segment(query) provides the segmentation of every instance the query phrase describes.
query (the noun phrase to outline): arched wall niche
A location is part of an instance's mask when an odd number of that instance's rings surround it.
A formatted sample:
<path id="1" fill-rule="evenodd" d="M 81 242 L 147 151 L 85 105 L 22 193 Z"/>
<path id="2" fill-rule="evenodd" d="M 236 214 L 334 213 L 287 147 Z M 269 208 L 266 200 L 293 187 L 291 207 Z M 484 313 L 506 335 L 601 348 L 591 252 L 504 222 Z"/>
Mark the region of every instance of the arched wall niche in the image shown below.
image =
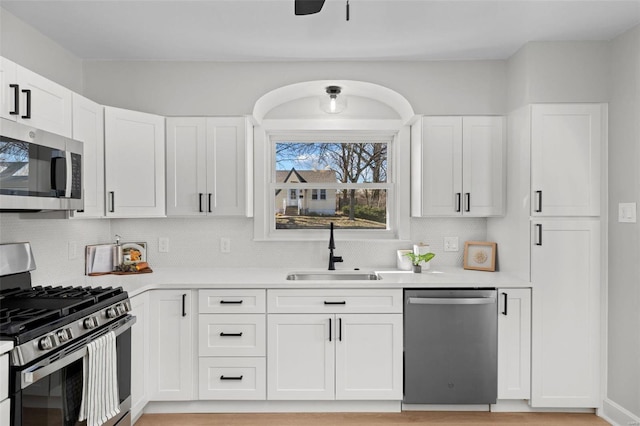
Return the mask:
<path id="1" fill-rule="evenodd" d="M 390 119 L 399 120 L 404 124 L 409 124 L 413 119 L 415 114 L 411 106 L 404 96 L 386 87 L 367 82 L 348 80 L 318 80 L 298 83 L 278 88 L 262 96 L 254 105 L 253 116 L 255 123 L 259 125 L 266 119 L 294 119 L 298 118 L 323 119 Z M 339 114 L 328 114 L 320 109 L 320 99 L 326 95 L 325 87 L 334 85 L 342 88 L 341 96 L 346 96 L 347 102 L 347 108 Z"/>

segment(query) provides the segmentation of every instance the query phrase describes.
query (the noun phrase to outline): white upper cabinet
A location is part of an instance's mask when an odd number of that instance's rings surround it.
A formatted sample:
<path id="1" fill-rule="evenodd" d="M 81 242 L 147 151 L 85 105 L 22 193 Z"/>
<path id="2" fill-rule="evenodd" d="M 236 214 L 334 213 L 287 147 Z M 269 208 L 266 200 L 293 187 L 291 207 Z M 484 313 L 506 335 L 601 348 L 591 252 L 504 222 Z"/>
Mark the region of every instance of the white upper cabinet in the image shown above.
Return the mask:
<path id="1" fill-rule="evenodd" d="M 105 188 L 107 217 L 161 217 L 165 215 L 165 134 L 164 117 L 150 114 L 110 107 L 105 107 Z"/>
<path id="2" fill-rule="evenodd" d="M 603 135 L 606 130 L 606 107 L 600 104 L 542 104 L 532 106 L 531 148 L 531 203 L 533 216 L 600 216 L 601 155 Z"/>
<path id="3" fill-rule="evenodd" d="M 411 146 L 412 154 L 412 216 L 497 216 L 504 214 L 505 170 L 504 163 L 506 146 L 504 138 L 505 130 L 505 122 L 503 117 L 423 117 L 420 122 L 413 125 Z"/>
<path id="4" fill-rule="evenodd" d="M 104 217 L 105 213 L 104 204 L 105 199 L 104 194 L 104 107 L 88 99 L 73 93 L 73 138 L 83 142 L 83 158 L 82 181 L 84 204 L 84 210 L 75 212 L 73 217 L 85 218 Z"/>
<path id="5" fill-rule="evenodd" d="M 167 214 L 171 216 L 214 215 L 222 216 L 247 215 L 247 120 L 243 117 L 190 118 L 167 118 Z"/>
<path id="6" fill-rule="evenodd" d="M 0 82 L 2 86 L 0 94 L 2 110 L 0 116 L 11 120 L 16 121 L 47 131 L 68 137 L 72 137 L 72 91 L 2 57 L 0 64 Z"/>
<path id="7" fill-rule="evenodd" d="M 13 62 L 3 57 L 0 57 L 0 117 L 15 121 L 16 121 L 19 113 L 19 105 L 20 95 L 19 86 L 17 80 L 17 65 Z"/>

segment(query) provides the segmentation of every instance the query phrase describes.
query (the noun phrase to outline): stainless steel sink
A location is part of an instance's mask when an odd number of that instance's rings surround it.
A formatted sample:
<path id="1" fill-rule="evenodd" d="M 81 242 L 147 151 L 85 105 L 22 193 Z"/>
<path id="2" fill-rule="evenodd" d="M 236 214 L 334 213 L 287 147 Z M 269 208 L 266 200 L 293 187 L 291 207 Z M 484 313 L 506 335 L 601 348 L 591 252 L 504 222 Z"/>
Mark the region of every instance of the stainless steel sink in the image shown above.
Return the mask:
<path id="1" fill-rule="evenodd" d="M 374 272 L 348 271 L 325 271 L 323 272 L 297 272 L 288 274 L 286 278 L 288 280 L 307 280 L 330 281 L 341 281 L 364 280 L 381 280 L 380 276 Z"/>

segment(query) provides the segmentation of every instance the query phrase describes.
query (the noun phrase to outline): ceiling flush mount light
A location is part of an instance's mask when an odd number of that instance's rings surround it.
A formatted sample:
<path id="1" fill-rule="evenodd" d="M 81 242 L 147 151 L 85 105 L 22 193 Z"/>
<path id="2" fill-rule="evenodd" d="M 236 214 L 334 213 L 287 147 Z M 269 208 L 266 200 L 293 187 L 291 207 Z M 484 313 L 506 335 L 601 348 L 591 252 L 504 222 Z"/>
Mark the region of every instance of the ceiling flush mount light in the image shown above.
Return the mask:
<path id="1" fill-rule="evenodd" d="M 334 114 L 342 112 L 346 107 L 346 98 L 344 95 L 340 96 L 342 89 L 338 86 L 329 86 L 325 88 L 325 90 L 328 97 L 321 98 L 321 107 L 326 113 Z"/>

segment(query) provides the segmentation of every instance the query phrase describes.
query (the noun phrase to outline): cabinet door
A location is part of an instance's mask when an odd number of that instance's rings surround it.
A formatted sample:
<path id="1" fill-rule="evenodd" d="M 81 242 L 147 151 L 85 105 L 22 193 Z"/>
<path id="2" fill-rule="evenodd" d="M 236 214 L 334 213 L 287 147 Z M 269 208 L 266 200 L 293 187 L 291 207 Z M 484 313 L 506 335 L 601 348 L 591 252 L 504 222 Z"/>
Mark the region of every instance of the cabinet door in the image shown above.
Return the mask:
<path id="1" fill-rule="evenodd" d="M 75 213 L 73 217 L 104 217 L 105 213 L 104 208 L 104 115 L 102 106 L 88 99 L 74 93 L 73 98 L 73 138 L 83 142 L 83 160 L 82 181 L 84 204 L 84 210 Z"/>
<path id="2" fill-rule="evenodd" d="M 0 424 L 4 425 L 8 425 L 12 423 L 10 423 L 11 417 L 11 401 L 10 399 L 6 399 L 0 402 Z"/>
<path id="3" fill-rule="evenodd" d="M 268 316 L 267 370 L 268 400 L 334 400 L 334 367 L 335 319 L 333 315 L 315 314 L 311 315 L 301 314 L 276 314 Z"/>
<path id="4" fill-rule="evenodd" d="M 156 217 L 165 215 L 165 176 L 164 117 L 138 112 L 109 107 L 105 107 L 105 173 L 107 217 Z"/>
<path id="5" fill-rule="evenodd" d="M 246 215 L 246 166 L 246 123 L 244 117 L 226 117 L 222 118 L 207 118 L 206 142 L 207 178 L 207 210 L 210 215 Z"/>
<path id="6" fill-rule="evenodd" d="M 403 396 L 402 376 L 403 372 L 402 314 L 352 314 L 352 315 L 336 315 L 336 399 L 351 400 L 401 400 Z"/>
<path id="7" fill-rule="evenodd" d="M 505 189 L 504 168 L 505 149 L 504 136 L 506 130 L 504 117 L 463 117 L 463 133 L 462 162 L 463 166 L 462 177 L 463 184 L 462 205 L 463 215 L 484 217 L 504 214 L 503 202 Z"/>
<path id="8" fill-rule="evenodd" d="M 533 299 L 532 344 L 532 383 L 531 406 L 536 407 L 599 407 L 600 345 L 600 223 L 596 220 L 558 220 L 535 220 L 532 224 L 532 243 L 531 274 Z"/>
<path id="9" fill-rule="evenodd" d="M 68 137 L 72 137 L 72 92 L 68 89 L 18 65 L 17 68 L 17 76 L 20 89 L 20 113 L 18 121 L 40 129 Z"/>
<path id="10" fill-rule="evenodd" d="M 141 415 L 145 406 L 149 400 L 148 372 L 149 354 L 149 304 L 148 297 L 149 293 L 146 292 L 131 298 L 132 313 L 136 318 L 136 322 L 132 328 L 131 343 L 131 411 L 133 423 Z"/>
<path id="11" fill-rule="evenodd" d="M 422 216 L 450 216 L 461 215 L 462 179 L 462 117 L 424 117 L 422 124 L 422 163 L 421 167 L 422 205 Z"/>
<path id="12" fill-rule="evenodd" d="M 151 292 L 150 305 L 150 350 L 153 355 L 150 360 L 150 400 L 188 400 L 193 398 L 194 355 L 193 350 L 193 319 L 191 291 L 163 290 L 159 290 Z"/>
<path id="13" fill-rule="evenodd" d="M 19 110 L 17 102 L 19 101 L 19 87 L 11 87 L 11 85 L 17 85 L 17 65 L 13 62 L 0 56 L 0 117 L 14 121 L 16 121 Z"/>
<path id="14" fill-rule="evenodd" d="M 531 289 L 499 289 L 498 345 L 498 399 L 530 399 L 530 385 L 531 363 L 530 357 L 531 341 Z"/>
<path id="15" fill-rule="evenodd" d="M 601 154 L 603 134 L 603 106 L 599 104 L 574 104 L 572 105 L 533 105 L 532 110 L 531 149 L 531 203 L 533 216 L 600 216 L 600 184 Z"/>
<path id="16" fill-rule="evenodd" d="M 206 215 L 208 200 L 206 192 L 206 143 L 205 139 L 206 127 L 206 118 L 187 118 L 181 117 L 179 118 L 167 118 L 167 144 L 166 148 L 167 160 L 167 216 L 176 216 Z"/>

